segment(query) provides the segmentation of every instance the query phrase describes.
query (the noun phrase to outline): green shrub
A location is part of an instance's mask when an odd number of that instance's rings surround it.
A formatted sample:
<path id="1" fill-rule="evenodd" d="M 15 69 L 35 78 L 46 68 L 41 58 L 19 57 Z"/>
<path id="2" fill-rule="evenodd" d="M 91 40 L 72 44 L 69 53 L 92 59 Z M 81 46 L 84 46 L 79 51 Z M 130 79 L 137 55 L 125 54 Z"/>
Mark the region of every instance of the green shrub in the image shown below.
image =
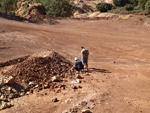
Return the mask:
<path id="1" fill-rule="evenodd" d="M 128 1 L 129 0 L 113 0 L 114 5 L 117 6 L 125 6 Z"/>
<path id="2" fill-rule="evenodd" d="M 138 1 L 140 0 L 128 0 L 128 4 L 132 4 L 133 6 L 137 6 L 138 5 Z"/>
<path id="3" fill-rule="evenodd" d="M 145 5 L 148 0 L 139 0 L 138 4 L 141 9 L 145 10 Z"/>
<path id="4" fill-rule="evenodd" d="M 52 15 L 56 17 L 67 17 L 71 16 L 74 9 L 75 9 L 75 5 L 69 2 L 69 0 L 42 0 L 41 2 L 45 8 L 46 10 L 47 15 Z"/>
<path id="5" fill-rule="evenodd" d="M 0 4 L 1 7 L 0 8 L 1 12 L 7 13 L 12 10 L 13 2 L 13 0 L 1 0 L 0 2 L 1 6 Z"/>
<path id="6" fill-rule="evenodd" d="M 98 3 L 96 6 L 97 10 L 103 12 L 107 12 L 107 11 L 112 9 L 113 5 L 109 3 L 105 3 L 101 2 L 103 3 Z"/>
<path id="7" fill-rule="evenodd" d="M 125 9 L 125 10 L 130 11 L 134 9 L 133 5 L 130 4 L 126 4 Z"/>
<path id="8" fill-rule="evenodd" d="M 14 11 L 13 12 L 16 10 L 16 5 L 19 0 L 0 0 L 0 11 L 4 13 L 11 14 L 15 14 L 10 12 Z"/>
<path id="9" fill-rule="evenodd" d="M 145 14 L 150 14 L 150 0 L 148 0 L 145 5 Z"/>

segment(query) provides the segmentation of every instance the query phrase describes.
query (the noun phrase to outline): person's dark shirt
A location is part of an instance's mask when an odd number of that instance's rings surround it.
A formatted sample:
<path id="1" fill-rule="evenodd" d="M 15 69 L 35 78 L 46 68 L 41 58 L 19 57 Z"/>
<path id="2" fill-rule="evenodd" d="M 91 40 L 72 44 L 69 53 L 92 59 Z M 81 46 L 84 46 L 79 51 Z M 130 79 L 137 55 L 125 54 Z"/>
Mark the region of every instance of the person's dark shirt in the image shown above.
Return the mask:
<path id="1" fill-rule="evenodd" d="M 79 60 L 75 62 L 75 67 L 76 65 L 79 69 L 83 69 L 83 65 L 81 61 L 79 61 Z"/>

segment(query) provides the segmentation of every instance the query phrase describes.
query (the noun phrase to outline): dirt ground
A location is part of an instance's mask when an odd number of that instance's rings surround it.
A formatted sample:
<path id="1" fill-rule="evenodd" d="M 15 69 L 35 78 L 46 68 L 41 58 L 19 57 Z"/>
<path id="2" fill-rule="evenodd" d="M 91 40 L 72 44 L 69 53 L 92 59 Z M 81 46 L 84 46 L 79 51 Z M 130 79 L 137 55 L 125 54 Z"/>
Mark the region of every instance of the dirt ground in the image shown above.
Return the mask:
<path id="1" fill-rule="evenodd" d="M 81 74 L 83 78 L 80 83 L 71 83 L 72 80 L 68 80 L 67 84 L 80 87 L 76 89 L 68 88 L 59 92 L 54 92 L 47 89 L 40 92 L 19 98 L 13 99 L 14 106 L 0 111 L 2 113 L 60 113 L 73 108 L 84 102 L 84 101 L 89 103 L 82 106 L 82 108 L 77 112 L 81 113 L 81 109 L 89 109 L 93 113 L 149 113 L 150 109 L 150 79 L 149 75 L 150 69 L 150 37 L 149 39 L 150 28 L 144 26 L 144 24 L 140 21 L 139 17 L 134 16 L 127 20 L 80 20 L 66 19 L 58 20 L 59 23 L 55 25 L 39 24 L 30 23 L 26 22 L 22 22 L 5 19 L 0 16 L 0 62 L 3 62 L 12 59 L 41 52 L 53 50 L 62 55 L 73 62 L 75 57 L 80 58 L 80 47 L 83 46 L 88 49 L 90 53 L 89 60 L 89 67 L 90 69 L 89 74 Z M 52 100 L 53 97 L 57 97 L 59 101 L 54 103 Z M 4 69 L 0 67 L 1 70 Z"/>

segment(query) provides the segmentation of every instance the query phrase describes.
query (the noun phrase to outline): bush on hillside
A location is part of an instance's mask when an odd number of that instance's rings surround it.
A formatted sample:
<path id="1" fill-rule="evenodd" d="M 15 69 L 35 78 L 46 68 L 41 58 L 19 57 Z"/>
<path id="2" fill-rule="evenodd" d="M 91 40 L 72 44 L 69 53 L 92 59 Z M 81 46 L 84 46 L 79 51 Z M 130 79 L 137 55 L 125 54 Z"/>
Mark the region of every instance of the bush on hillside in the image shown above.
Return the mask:
<path id="1" fill-rule="evenodd" d="M 138 4 L 141 9 L 145 10 L 145 5 L 148 0 L 139 0 Z"/>
<path id="2" fill-rule="evenodd" d="M 113 5 L 109 3 L 98 3 L 96 6 L 97 10 L 101 12 L 107 12 L 107 11 L 112 9 Z"/>
<path id="3" fill-rule="evenodd" d="M 13 0 L 1 0 L 0 3 L 0 11 L 6 13 L 7 13 L 12 10 L 13 2 Z"/>
<path id="4" fill-rule="evenodd" d="M 11 12 L 15 12 L 16 8 L 16 5 L 18 1 L 21 1 L 19 0 L 0 0 L 0 11 L 4 13 L 11 14 L 15 14 Z"/>
<path id="5" fill-rule="evenodd" d="M 120 6 L 118 7 L 122 6 L 125 6 L 128 1 L 129 0 L 113 0 L 113 2 L 115 6 Z"/>
<path id="6" fill-rule="evenodd" d="M 133 5 L 130 4 L 126 4 L 125 9 L 125 10 L 130 11 L 134 9 Z"/>
<path id="7" fill-rule="evenodd" d="M 150 0 L 148 0 L 145 5 L 145 14 L 150 14 Z"/>
<path id="8" fill-rule="evenodd" d="M 46 10 L 47 15 L 52 15 L 56 17 L 67 17 L 71 16 L 74 9 L 75 9 L 75 5 L 69 2 L 69 0 L 42 0 L 41 2 L 45 8 Z"/>

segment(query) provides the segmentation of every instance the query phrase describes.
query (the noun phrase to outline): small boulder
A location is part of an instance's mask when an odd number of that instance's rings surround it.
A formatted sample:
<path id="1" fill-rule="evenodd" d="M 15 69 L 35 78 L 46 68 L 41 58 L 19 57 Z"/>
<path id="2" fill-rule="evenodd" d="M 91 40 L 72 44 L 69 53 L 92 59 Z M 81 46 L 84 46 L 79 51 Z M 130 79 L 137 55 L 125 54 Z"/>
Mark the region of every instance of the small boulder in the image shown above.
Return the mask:
<path id="1" fill-rule="evenodd" d="M 11 105 L 12 104 L 2 101 L 1 104 L 0 109 L 4 109 L 10 107 Z"/>
<path id="2" fill-rule="evenodd" d="M 17 93 L 17 90 L 14 88 L 11 89 L 13 93 Z"/>
<path id="3" fill-rule="evenodd" d="M 8 97 L 8 99 L 13 99 L 14 98 L 14 94 L 12 93 L 10 93 Z"/>
<path id="4" fill-rule="evenodd" d="M 4 81 L 5 84 L 14 84 L 15 82 L 15 81 L 14 77 L 10 76 L 8 77 L 10 78 L 5 78 Z"/>
<path id="5" fill-rule="evenodd" d="M 31 94 L 30 93 L 29 90 L 26 94 L 27 95 Z"/>
<path id="6" fill-rule="evenodd" d="M 12 87 L 8 87 L 7 90 L 10 91 L 12 90 Z"/>
<path id="7" fill-rule="evenodd" d="M 72 86 L 72 89 L 78 89 L 78 87 L 76 86 Z"/>
<path id="8" fill-rule="evenodd" d="M 32 85 L 37 85 L 37 83 L 33 81 L 31 81 L 30 83 L 29 81 L 29 86 Z"/>
<path id="9" fill-rule="evenodd" d="M 2 95 L 1 94 L 0 101 L 4 101 L 5 99 L 6 98 Z"/>
<path id="10" fill-rule="evenodd" d="M 25 92 L 21 92 L 20 95 L 20 96 L 24 96 L 25 94 Z"/>
<path id="11" fill-rule="evenodd" d="M 58 76 L 53 76 L 52 79 L 53 82 L 59 82 L 60 81 L 60 77 Z"/>
<path id="12" fill-rule="evenodd" d="M 57 102 L 59 100 L 55 97 L 53 97 L 52 100 L 52 102 Z"/>

